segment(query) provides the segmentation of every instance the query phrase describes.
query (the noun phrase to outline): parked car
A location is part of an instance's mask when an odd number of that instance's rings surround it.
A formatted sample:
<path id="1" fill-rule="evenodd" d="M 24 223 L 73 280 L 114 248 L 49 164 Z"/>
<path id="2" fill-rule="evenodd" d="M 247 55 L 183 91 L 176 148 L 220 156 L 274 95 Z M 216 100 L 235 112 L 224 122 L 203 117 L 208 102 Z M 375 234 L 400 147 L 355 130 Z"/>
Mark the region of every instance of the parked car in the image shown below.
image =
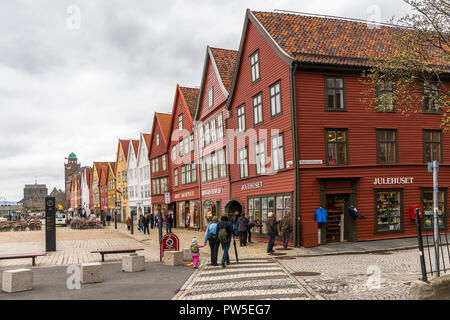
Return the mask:
<path id="1" fill-rule="evenodd" d="M 5 217 L 0 217 L 0 222 L 6 222 L 9 220 Z"/>
<path id="2" fill-rule="evenodd" d="M 59 225 L 66 226 L 67 224 L 66 214 L 62 213 L 57 213 L 56 216 L 56 223 L 57 227 Z"/>

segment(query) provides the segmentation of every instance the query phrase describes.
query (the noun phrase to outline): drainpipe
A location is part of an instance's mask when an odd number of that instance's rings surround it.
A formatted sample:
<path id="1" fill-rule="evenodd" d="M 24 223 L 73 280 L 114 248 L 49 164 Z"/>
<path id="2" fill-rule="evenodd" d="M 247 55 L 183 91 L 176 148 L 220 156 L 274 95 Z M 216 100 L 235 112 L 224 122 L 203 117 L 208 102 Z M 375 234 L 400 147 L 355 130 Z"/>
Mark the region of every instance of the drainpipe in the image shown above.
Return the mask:
<path id="1" fill-rule="evenodd" d="M 300 247 L 300 234 L 301 230 L 300 225 L 300 197 L 299 172 L 298 168 L 299 164 L 298 153 L 298 131 L 297 127 L 296 106 L 296 87 L 295 89 L 296 81 L 297 63 L 294 59 L 290 67 L 290 78 L 291 118 L 292 137 L 293 143 L 293 151 L 294 173 L 295 177 L 294 178 L 295 183 L 294 200 L 295 219 L 294 230 L 294 244 L 296 247 Z"/>
<path id="2" fill-rule="evenodd" d="M 201 231 L 203 226 L 203 212 L 201 188 L 201 166 L 199 161 L 200 159 L 200 153 L 198 140 L 197 136 L 198 124 L 195 120 L 193 124 L 194 128 L 194 145 L 195 149 L 194 156 L 194 160 L 196 169 L 197 181 L 199 193 L 199 207 L 197 208 L 199 215 L 198 213 L 199 218 L 198 225 L 198 230 Z"/>

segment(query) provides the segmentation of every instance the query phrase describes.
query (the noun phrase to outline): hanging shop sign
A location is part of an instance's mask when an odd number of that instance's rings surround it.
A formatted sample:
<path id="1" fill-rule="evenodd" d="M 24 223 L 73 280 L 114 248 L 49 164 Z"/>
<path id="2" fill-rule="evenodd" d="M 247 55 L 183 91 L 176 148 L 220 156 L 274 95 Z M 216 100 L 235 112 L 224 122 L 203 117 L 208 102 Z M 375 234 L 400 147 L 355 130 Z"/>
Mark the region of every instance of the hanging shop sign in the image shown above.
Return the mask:
<path id="1" fill-rule="evenodd" d="M 165 198 L 165 204 L 169 204 L 171 203 L 170 196 L 170 192 L 169 194 L 168 192 L 164 194 Z"/>
<path id="2" fill-rule="evenodd" d="M 241 190 L 242 191 L 253 189 L 263 188 L 263 183 L 262 181 L 258 181 L 260 182 L 250 183 L 242 185 Z"/>
<path id="3" fill-rule="evenodd" d="M 376 185 L 385 185 L 404 184 L 413 184 L 414 178 L 412 177 L 391 177 L 389 178 L 374 178 L 373 184 Z"/>
<path id="4" fill-rule="evenodd" d="M 209 195 L 221 194 L 222 192 L 222 188 L 214 188 L 216 189 L 212 189 L 204 190 L 202 192 L 202 196 Z"/>

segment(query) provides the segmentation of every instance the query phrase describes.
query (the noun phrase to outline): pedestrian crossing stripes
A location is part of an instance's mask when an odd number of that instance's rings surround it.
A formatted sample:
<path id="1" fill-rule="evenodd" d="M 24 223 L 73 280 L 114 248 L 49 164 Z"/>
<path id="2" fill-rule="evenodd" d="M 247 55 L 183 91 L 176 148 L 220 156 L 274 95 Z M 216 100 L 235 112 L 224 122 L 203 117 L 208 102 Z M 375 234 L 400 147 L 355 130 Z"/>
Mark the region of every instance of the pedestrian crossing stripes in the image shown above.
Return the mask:
<path id="1" fill-rule="evenodd" d="M 214 266 L 205 266 L 197 270 L 190 280 L 188 285 L 183 287 L 181 290 L 173 299 L 180 300 L 189 300 L 244 299 L 252 300 L 275 299 L 309 299 L 309 297 L 299 285 L 274 261 L 270 259 L 257 259 L 247 260 L 248 259 L 229 265 L 225 268 Z"/>

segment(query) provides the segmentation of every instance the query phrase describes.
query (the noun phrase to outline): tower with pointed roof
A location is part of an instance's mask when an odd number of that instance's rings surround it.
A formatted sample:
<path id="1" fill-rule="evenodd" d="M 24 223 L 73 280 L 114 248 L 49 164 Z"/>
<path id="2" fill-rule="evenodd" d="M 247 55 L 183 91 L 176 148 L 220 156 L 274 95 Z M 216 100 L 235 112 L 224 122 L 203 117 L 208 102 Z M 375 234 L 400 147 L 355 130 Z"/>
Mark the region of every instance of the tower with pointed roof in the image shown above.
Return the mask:
<path id="1" fill-rule="evenodd" d="M 64 163 L 65 172 L 65 200 L 64 209 L 67 210 L 70 202 L 70 190 L 71 176 L 79 169 L 81 165 L 77 162 L 77 157 L 72 151 L 66 159 L 68 161 Z"/>

